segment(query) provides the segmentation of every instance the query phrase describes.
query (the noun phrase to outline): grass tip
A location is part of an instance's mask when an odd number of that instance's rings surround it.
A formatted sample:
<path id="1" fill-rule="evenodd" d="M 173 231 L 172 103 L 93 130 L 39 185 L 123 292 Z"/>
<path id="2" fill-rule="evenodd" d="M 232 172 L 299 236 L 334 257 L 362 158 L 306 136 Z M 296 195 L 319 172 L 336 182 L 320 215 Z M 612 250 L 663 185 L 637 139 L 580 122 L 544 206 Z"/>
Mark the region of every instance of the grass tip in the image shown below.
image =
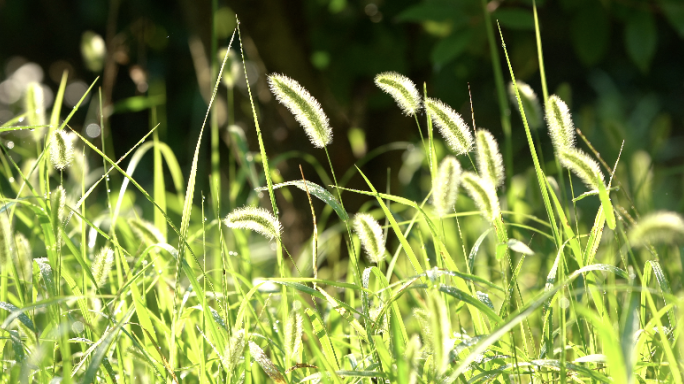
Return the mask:
<path id="1" fill-rule="evenodd" d="M 384 72 L 377 75 L 374 80 L 375 84 L 383 91 L 389 94 L 395 101 L 405 115 L 410 116 L 414 115 L 421 109 L 421 98 L 415 84 L 407 77 L 396 72 Z"/>
<path id="2" fill-rule="evenodd" d="M 353 227 L 358 236 L 363 247 L 370 262 L 375 263 L 379 263 L 384 258 L 385 254 L 384 235 L 381 227 L 377 221 L 368 213 L 357 213 L 354 218 L 353 223 Z"/>
<path id="3" fill-rule="evenodd" d="M 473 138 L 468 125 L 456 111 L 442 101 L 432 98 L 425 98 L 425 106 L 432 119 L 449 146 L 455 154 L 459 155 L 470 152 L 473 146 Z"/>
<path id="4" fill-rule="evenodd" d="M 304 128 L 305 132 L 315 147 L 322 148 L 326 146 L 332 142 L 332 129 L 329 124 L 329 120 L 318 101 L 303 87 L 295 80 L 282 74 L 272 74 L 268 76 L 268 81 L 270 89 L 278 101 L 282 104 L 292 113 L 299 124 Z"/>
<path id="5" fill-rule="evenodd" d="M 264 208 L 252 207 L 243 207 L 236 209 L 232 212 L 228 214 L 224 220 L 225 225 L 230 228 L 251 230 L 261 234 L 271 240 L 275 238 L 279 239 L 282 231 L 282 226 L 278 219 L 271 213 Z"/>
<path id="6" fill-rule="evenodd" d="M 461 173 L 461 166 L 457 159 L 453 156 L 446 156 L 439 165 L 436 177 L 433 183 L 433 189 L 432 202 L 438 217 L 443 217 L 452 212 L 457 199 L 458 189 Z"/>

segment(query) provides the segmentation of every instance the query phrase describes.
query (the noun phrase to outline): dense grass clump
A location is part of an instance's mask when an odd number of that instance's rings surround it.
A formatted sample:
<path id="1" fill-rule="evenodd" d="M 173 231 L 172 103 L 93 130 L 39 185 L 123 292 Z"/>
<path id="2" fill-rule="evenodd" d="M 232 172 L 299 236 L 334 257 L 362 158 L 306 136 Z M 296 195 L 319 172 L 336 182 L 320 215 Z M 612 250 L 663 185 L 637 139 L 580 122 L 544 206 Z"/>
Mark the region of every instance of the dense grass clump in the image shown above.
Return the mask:
<path id="1" fill-rule="evenodd" d="M 217 192 L 206 201 L 195 194 L 203 124 L 188 178 L 184 179 L 173 153 L 156 135 L 157 121 L 144 139 L 117 161 L 107 156 L 103 141 L 91 140 L 69 129 L 73 112 L 60 123 L 60 107 L 53 107 L 49 127 L 39 115 L 29 120 L 33 129 L 45 128 L 23 152 L 7 144 L 27 126 L 17 125 L 22 118 L 40 112 L 35 85 L 26 92 L 27 111 L 0 127 L 0 323 L 1 383 L 289 383 L 312 382 L 339 383 L 682 383 L 682 336 L 681 245 L 684 241 L 684 220 L 677 212 L 638 212 L 631 200 L 636 193 L 623 178 L 619 156 L 610 168 L 591 145 L 577 142 L 570 108 L 555 95 L 545 100 L 546 130 L 536 96 L 528 85 L 518 89 L 510 63 L 511 91 L 518 106 L 534 167 L 533 173 L 505 161 L 494 133 L 469 124 L 450 105 L 429 96 L 429 89 L 422 97 L 409 77 L 388 71 L 375 78 L 376 85 L 395 99 L 400 112 L 416 119 L 422 140 L 423 162 L 409 177 L 424 180 L 419 201 L 382 191 L 357 167 L 338 182 L 327 151 L 333 132 L 319 102 L 295 80 L 280 74 L 269 76 L 271 91 L 305 129 L 314 146 L 325 150 L 331 178 L 318 162 L 314 167 L 335 185 L 320 185 L 304 179 L 273 183 L 277 164 L 264 143 L 254 101 L 252 107 L 263 171 L 259 174 L 246 141 L 232 146 L 240 176 Z M 307 195 L 314 229 L 301 254 L 292 254 L 283 244 L 291 230 L 281 223 L 275 194 L 292 185 Z M 540 164 L 527 117 L 533 112 L 532 126 L 553 140 L 555 152 L 549 164 Z M 133 175 L 148 150 L 156 156 L 150 192 Z M 342 193 L 369 199 L 360 212 L 347 212 Z M 167 192 L 162 165 L 166 164 L 174 179 L 175 193 Z M 218 73 L 209 112 L 231 49 L 229 45 Z M 363 189 L 345 188 L 352 175 L 368 187 Z M 105 128 L 99 96 L 91 100 Z M 247 177 L 265 187 L 244 190 Z M 261 195 L 269 195 L 270 208 L 258 207 Z M 239 126 L 226 130 L 239 141 Z M 317 212 L 314 197 L 326 205 Z M 433 134 L 435 124 L 445 142 Z M 121 183 L 110 180 L 111 175 L 121 176 Z M 556 171 L 541 168 L 556 163 Z M 366 164 L 372 153 L 358 163 Z"/>

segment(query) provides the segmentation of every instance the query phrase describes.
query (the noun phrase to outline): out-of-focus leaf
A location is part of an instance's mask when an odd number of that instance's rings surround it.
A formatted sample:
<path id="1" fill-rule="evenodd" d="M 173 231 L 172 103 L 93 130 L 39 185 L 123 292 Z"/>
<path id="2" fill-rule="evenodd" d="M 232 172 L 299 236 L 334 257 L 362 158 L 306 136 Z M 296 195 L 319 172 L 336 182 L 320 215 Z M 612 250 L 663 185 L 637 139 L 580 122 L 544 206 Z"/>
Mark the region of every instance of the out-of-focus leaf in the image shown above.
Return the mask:
<path id="1" fill-rule="evenodd" d="M 510 8 L 504 8 L 502 9 L 497 9 L 492 15 L 493 19 L 498 20 L 501 25 L 506 28 L 522 30 L 534 30 L 534 20 L 532 12 L 524 9 Z"/>
<path id="2" fill-rule="evenodd" d="M 609 20 L 605 10 L 598 1 L 592 4 L 582 7 L 575 16 L 571 23 L 571 35 L 575 51 L 582 63 L 588 66 L 596 64 L 603 58 L 608 46 L 610 34 Z"/>
<path id="3" fill-rule="evenodd" d="M 639 12 L 632 15 L 627 23 L 625 30 L 625 43 L 627 52 L 632 60 L 642 72 L 647 72 L 656 49 L 657 41 L 657 32 L 654 19 L 651 13 L 647 12 Z"/>
<path id="4" fill-rule="evenodd" d="M 437 21 L 443 21 L 450 20 L 456 24 L 462 24 L 467 22 L 467 16 L 462 12 L 461 7 L 458 2 L 446 1 L 434 1 L 432 2 L 424 2 L 410 7 L 401 12 L 397 17 L 397 21 L 424 21 L 428 20 Z"/>
<path id="5" fill-rule="evenodd" d="M 673 27 L 677 31 L 681 38 L 684 38 L 684 3 L 680 0 L 659 0 L 658 2 L 665 16 Z"/>
<path id="6" fill-rule="evenodd" d="M 440 66 L 445 64 L 458 56 L 465 51 L 472 38 L 472 33 L 470 29 L 459 31 L 444 39 L 438 42 L 432 50 L 431 57 L 433 64 Z"/>

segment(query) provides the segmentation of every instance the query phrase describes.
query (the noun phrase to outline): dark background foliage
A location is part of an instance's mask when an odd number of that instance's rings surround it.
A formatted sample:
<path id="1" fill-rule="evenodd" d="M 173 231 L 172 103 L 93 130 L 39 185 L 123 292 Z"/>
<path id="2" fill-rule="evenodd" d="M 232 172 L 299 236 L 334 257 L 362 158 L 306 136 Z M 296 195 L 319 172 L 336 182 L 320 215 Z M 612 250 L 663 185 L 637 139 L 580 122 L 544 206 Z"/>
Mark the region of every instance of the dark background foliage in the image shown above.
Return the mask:
<path id="1" fill-rule="evenodd" d="M 186 175 L 205 112 L 211 80 L 207 72 L 212 60 L 212 25 L 217 29 L 218 48 L 226 46 L 235 25 L 234 13 L 239 15 L 260 118 L 269 157 L 295 149 L 310 153 L 325 163 L 325 154 L 309 145 L 303 132 L 286 110 L 277 104 L 268 91 L 264 75 L 278 71 L 296 79 L 319 99 L 330 118 L 335 133 L 330 155 L 338 172 L 350 168 L 364 150 L 353 151 L 347 137 L 351 127 L 365 133 L 367 151 L 392 141 L 418 141 L 414 120 L 402 116 L 392 100 L 373 85 L 373 75 L 390 69 L 405 74 L 470 119 L 469 83 L 477 124 L 490 129 L 502 144 L 504 139 L 482 9 L 499 19 L 517 77 L 529 83 L 541 98 L 541 86 L 533 25 L 531 0 L 488 1 L 472 0 L 223 0 L 179 1 L 0 0 L 0 79 L 5 79 L 24 62 L 38 63 L 45 73 L 43 81 L 55 94 L 62 70 L 68 69 L 70 84 L 80 81 L 90 84 L 99 75 L 104 101 L 114 112 L 107 123 L 111 154 L 118 158 L 146 133 L 150 125 L 149 109 L 134 103 L 158 101 L 161 138 L 175 151 Z M 626 140 L 623 162 L 629 163 L 636 150 L 644 150 L 652 157 L 659 194 L 650 208 L 683 209 L 682 180 L 684 153 L 684 3 L 677 0 L 538 0 L 539 15 L 549 93 L 559 93 L 570 104 L 576 124 L 609 162 L 615 161 L 622 139 Z M 250 150 L 258 149 L 243 75 L 236 74 L 234 114 L 218 120 L 223 133 L 230 122 L 240 125 L 247 134 Z M 398 183 L 396 175 L 402 164 L 402 151 L 393 151 L 364 166 L 378 185 L 384 185 L 391 166 L 390 188 L 395 191 L 412 188 Z M 102 70 L 88 70 L 81 54 L 81 42 L 85 31 L 92 31 L 104 37 L 108 53 Z M 524 172 L 531 164 L 520 120 L 515 111 L 511 112 L 514 173 Z M 209 136 L 205 132 L 200 170 L 200 189 L 207 190 L 209 170 Z M 80 131 L 97 120 L 93 103 L 80 111 L 72 128 Z M 285 180 L 300 178 L 296 158 L 278 166 Z M 20 101 L 0 100 L 1 121 L 22 109 Z M 221 167 L 225 181 L 228 177 L 230 148 L 221 142 Z M 226 88 L 221 86 L 219 106 L 226 116 Z M 551 155 L 547 134 L 541 131 L 542 149 Z M 313 181 L 320 181 L 305 162 L 305 171 Z M 363 200 L 348 202 L 350 212 L 359 206 Z M 294 225 L 302 221 L 296 213 L 290 221 Z M 363 187 L 359 180 L 352 179 L 352 186 Z M 143 166 L 139 177 L 145 182 L 145 171 Z M 212 16 L 212 5 L 219 11 Z"/>

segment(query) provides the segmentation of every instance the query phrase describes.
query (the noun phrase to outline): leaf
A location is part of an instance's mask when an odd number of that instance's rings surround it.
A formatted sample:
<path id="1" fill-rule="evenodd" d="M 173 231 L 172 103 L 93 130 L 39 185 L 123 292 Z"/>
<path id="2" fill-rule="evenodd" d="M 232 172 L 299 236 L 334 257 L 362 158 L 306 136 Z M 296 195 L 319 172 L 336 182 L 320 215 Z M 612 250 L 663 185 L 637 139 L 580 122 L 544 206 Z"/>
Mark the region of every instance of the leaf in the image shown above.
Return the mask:
<path id="1" fill-rule="evenodd" d="M 493 18 L 498 20 L 501 25 L 510 29 L 525 30 L 534 30 L 534 18 L 532 13 L 528 10 L 516 8 L 499 8 L 492 15 Z"/>
<path id="2" fill-rule="evenodd" d="M 612 230 L 614 230 L 616 226 L 616 221 L 614 214 L 613 207 L 610 200 L 608 192 L 605 186 L 601 180 L 598 180 L 597 183 L 598 184 L 599 196 L 603 209 L 607 225 Z"/>
<path id="3" fill-rule="evenodd" d="M 631 59 L 642 72 L 647 72 L 656 50 L 657 42 L 657 30 L 653 15 L 649 12 L 638 12 L 631 16 L 626 25 L 624 34 L 626 49 Z"/>
<path id="4" fill-rule="evenodd" d="M 328 362 L 330 362 L 336 371 L 340 368 L 337 360 L 335 351 L 331 341 L 321 320 L 317 313 L 312 310 L 307 308 L 305 311 L 312 325 L 314 333 L 321 344 L 323 349 L 323 353 Z"/>
<path id="5" fill-rule="evenodd" d="M 512 238 L 508 240 L 508 248 L 515 252 L 521 253 L 527 255 L 533 255 L 534 253 L 526 244 L 516 239 Z"/>
<path id="6" fill-rule="evenodd" d="M 455 24 L 466 24 L 469 18 L 462 12 L 460 4 L 458 2 L 446 1 L 441 1 L 439 2 L 433 1 L 431 2 L 424 2 L 410 7 L 401 12 L 397 17 L 397 20 L 402 22 L 411 21 L 425 21 L 429 20 L 436 21 L 443 21 L 450 20 Z"/>
<path id="7" fill-rule="evenodd" d="M 349 217 L 346 211 L 335 197 L 328 191 L 324 188 L 310 181 L 294 180 L 295 181 L 290 181 L 273 185 L 273 190 L 287 186 L 294 186 L 303 191 L 307 191 L 312 195 L 323 201 L 332 208 L 333 208 L 342 221 L 347 221 Z M 268 190 L 266 186 L 254 189 L 259 192 Z"/>
<path id="8" fill-rule="evenodd" d="M 249 348 L 251 356 L 254 358 L 268 376 L 277 384 L 285 384 L 286 382 L 284 378 L 281 373 L 272 361 L 268 358 L 264 352 L 257 344 L 252 341 L 249 341 Z"/>
<path id="9" fill-rule="evenodd" d="M 18 317 L 19 321 L 29 328 L 30 330 L 35 332 L 35 328 L 33 323 L 31 320 L 26 314 L 22 312 L 22 313 L 18 314 L 17 319 Z M 0 308 L 5 310 L 11 313 L 19 309 L 19 308 L 9 303 L 0 301 Z"/>
<path id="10" fill-rule="evenodd" d="M 442 66 L 462 54 L 468 46 L 472 39 L 472 33 L 470 29 L 458 31 L 447 37 L 439 41 L 434 47 L 431 53 L 431 60 L 434 65 Z"/>
<path id="11" fill-rule="evenodd" d="M 104 334 L 93 355 L 92 359 L 85 372 L 81 383 L 85 384 L 89 384 L 93 382 L 97 371 L 100 365 L 106 357 L 106 354 L 115 337 L 121 329 L 124 324 L 128 321 L 135 311 L 135 307 L 131 306 L 128 312 L 123 317 L 119 323 L 117 323 L 115 327 Z"/>
<path id="12" fill-rule="evenodd" d="M 583 6 L 575 16 L 571 23 L 571 36 L 575 51 L 580 60 L 584 65 L 589 66 L 595 65 L 602 59 L 608 48 L 610 31 L 609 24 L 609 20 L 605 10 L 598 2 L 590 2 L 587 6 Z"/>
<path id="13" fill-rule="evenodd" d="M 658 2 L 663 13 L 670 23 L 675 30 L 677 31 L 681 38 L 684 38 L 684 4 L 679 0 L 659 0 Z"/>

